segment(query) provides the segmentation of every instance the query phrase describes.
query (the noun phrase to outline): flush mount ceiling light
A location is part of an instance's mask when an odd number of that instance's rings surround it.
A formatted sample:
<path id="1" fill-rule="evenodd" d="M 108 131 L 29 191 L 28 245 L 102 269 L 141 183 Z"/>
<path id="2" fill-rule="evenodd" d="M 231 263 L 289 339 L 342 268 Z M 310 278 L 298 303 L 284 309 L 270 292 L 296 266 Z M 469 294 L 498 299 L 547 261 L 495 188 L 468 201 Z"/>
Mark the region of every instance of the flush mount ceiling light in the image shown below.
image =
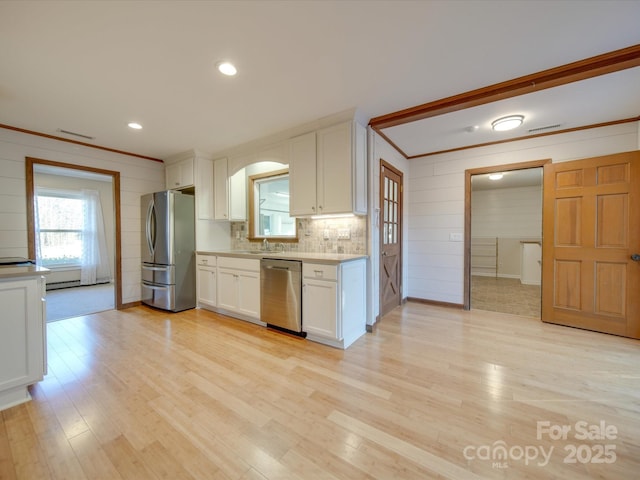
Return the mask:
<path id="1" fill-rule="evenodd" d="M 128 127 L 132 129 L 138 130 L 142 129 L 142 125 L 138 123 L 134 122 L 130 122 L 129 124 L 128 122 Z"/>
<path id="2" fill-rule="evenodd" d="M 493 131 L 505 131 L 513 129 L 519 127 L 523 123 L 524 117 L 523 115 L 511 115 L 496 119 L 491 123 Z"/>
<path id="3" fill-rule="evenodd" d="M 223 74 L 228 76 L 232 76 L 236 75 L 237 71 L 236 67 L 232 64 L 232 63 L 224 61 L 226 62 L 221 62 L 216 65 L 219 72 Z"/>
<path id="4" fill-rule="evenodd" d="M 490 174 L 489 177 L 490 180 L 495 180 L 493 181 L 499 180 L 503 178 L 503 174 L 501 173 L 493 173 L 495 174 Z"/>

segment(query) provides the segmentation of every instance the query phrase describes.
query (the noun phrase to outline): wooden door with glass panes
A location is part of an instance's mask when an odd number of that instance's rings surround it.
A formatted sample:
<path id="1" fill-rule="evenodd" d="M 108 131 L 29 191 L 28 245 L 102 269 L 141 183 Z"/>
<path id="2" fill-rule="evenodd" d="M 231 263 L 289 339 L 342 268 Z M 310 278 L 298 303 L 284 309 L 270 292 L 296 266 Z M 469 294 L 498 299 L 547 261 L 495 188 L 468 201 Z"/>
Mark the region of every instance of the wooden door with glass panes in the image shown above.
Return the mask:
<path id="1" fill-rule="evenodd" d="M 402 255 L 402 173 L 385 162 L 381 160 L 380 169 L 380 301 L 380 316 L 384 315 L 400 304 L 402 299 L 402 289 L 401 285 L 402 275 L 401 261 Z"/>

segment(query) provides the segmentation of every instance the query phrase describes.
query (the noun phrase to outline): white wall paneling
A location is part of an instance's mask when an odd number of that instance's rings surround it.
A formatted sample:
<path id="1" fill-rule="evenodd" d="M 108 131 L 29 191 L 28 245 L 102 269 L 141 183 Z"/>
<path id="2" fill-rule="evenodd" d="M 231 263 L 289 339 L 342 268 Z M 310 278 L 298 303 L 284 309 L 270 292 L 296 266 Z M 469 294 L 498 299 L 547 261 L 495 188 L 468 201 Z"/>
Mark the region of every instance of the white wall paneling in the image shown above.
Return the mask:
<path id="1" fill-rule="evenodd" d="M 140 198 L 143 194 L 164 189 L 165 179 L 165 164 L 132 156 L 92 148 L 5 129 L 0 129 L 0 193 L 0 215 L 15 214 L 24 215 L 24 223 L 11 222 L 7 224 L 0 222 L 0 256 L 27 256 L 25 157 L 31 157 L 59 162 L 120 172 L 122 282 L 120 286 L 122 293 L 122 303 L 127 303 L 140 301 Z"/>
<path id="2" fill-rule="evenodd" d="M 637 122 L 535 138 L 413 159 L 408 162 L 408 174 L 405 179 L 408 192 L 407 214 L 408 232 L 408 280 L 405 284 L 405 296 L 463 305 L 464 284 L 464 242 L 450 242 L 449 233 L 464 233 L 464 173 L 466 169 L 538 160 L 551 158 L 554 163 L 638 149 L 639 130 Z"/>
<path id="3" fill-rule="evenodd" d="M 370 271 L 368 275 L 368 307 L 367 324 L 372 326 L 380 311 L 379 258 L 380 222 L 378 217 L 380 213 L 380 159 L 384 160 L 403 173 L 403 230 L 402 235 L 403 241 L 402 248 L 403 252 L 402 265 L 403 277 L 402 281 L 403 287 L 402 298 L 407 297 L 408 272 L 408 241 L 409 237 L 408 232 L 409 225 L 408 218 L 408 183 L 407 172 L 409 168 L 409 162 L 383 139 L 369 128 L 368 143 L 368 152 L 369 206 L 369 231 L 368 250 L 370 254 Z"/>

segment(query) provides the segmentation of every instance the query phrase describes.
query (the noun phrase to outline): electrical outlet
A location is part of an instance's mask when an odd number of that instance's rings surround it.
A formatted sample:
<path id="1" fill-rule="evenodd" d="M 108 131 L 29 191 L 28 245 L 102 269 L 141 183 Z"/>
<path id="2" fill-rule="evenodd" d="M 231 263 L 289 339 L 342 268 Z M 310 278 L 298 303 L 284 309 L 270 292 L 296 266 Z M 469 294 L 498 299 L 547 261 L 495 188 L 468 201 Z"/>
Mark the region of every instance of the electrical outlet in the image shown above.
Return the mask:
<path id="1" fill-rule="evenodd" d="M 330 234 L 329 229 L 324 229 L 323 234 L 323 238 L 324 240 L 328 240 L 330 238 Z"/>
<path id="2" fill-rule="evenodd" d="M 461 233 L 450 233 L 449 236 L 449 241 L 455 242 L 459 242 L 463 241 L 463 234 Z"/>
<path id="3" fill-rule="evenodd" d="M 338 239 L 349 239 L 351 238 L 350 233 L 350 229 L 346 228 L 348 229 L 339 229 L 338 232 Z"/>

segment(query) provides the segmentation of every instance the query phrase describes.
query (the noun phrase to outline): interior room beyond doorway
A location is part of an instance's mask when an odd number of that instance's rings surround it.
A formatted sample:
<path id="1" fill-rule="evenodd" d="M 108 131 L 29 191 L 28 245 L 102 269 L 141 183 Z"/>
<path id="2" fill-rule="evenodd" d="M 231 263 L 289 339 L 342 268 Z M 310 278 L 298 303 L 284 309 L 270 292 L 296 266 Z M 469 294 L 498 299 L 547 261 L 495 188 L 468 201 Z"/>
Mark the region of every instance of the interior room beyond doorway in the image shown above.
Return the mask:
<path id="1" fill-rule="evenodd" d="M 471 176 L 471 227 L 470 250 L 470 308 L 540 318 L 541 305 L 542 199 L 542 167 L 478 174 Z"/>

